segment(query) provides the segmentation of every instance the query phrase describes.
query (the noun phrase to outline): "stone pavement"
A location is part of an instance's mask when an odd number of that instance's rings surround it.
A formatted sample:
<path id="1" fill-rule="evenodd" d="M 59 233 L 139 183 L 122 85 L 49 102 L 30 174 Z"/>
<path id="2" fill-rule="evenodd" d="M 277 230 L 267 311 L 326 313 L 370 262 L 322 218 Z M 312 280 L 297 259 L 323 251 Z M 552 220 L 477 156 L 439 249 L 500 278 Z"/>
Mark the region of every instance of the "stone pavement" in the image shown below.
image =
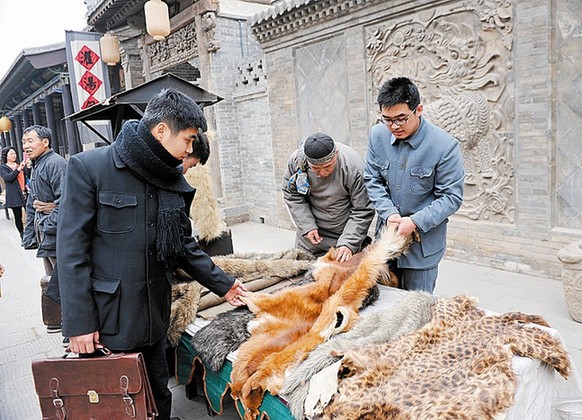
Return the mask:
<path id="1" fill-rule="evenodd" d="M 47 334 L 41 318 L 39 280 L 44 272 L 41 261 L 35 257 L 35 251 L 25 251 L 20 247 L 18 235 L 12 220 L 6 220 L 3 209 L 0 213 L 0 261 L 7 269 L 1 281 L 2 293 L 0 300 L 0 420 L 28 420 L 41 418 L 30 368 L 32 359 L 59 356 L 63 354 L 60 334 Z M 571 320 L 567 311 L 560 281 L 513 273 L 446 260 L 441 263 L 436 294 L 449 296 L 462 293 L 479 296 L 481 307 L 497 312 L 518 311 L 541 315 L 560 332 L 576 365 L 582 368 L 582 325 Z M 232 226 L 235 252 L 274 252 L 292 247 L 294 234 L 290 231 L 252 222 Z M 191 401 L 186 399 L 184 389 L 172 380 L 171 386 L 174 397 L 174 415 L 190 420 L 208 418 L 202 397 Z M 230 420 L 239 418 L 231 405 L 220 418 Z"/>

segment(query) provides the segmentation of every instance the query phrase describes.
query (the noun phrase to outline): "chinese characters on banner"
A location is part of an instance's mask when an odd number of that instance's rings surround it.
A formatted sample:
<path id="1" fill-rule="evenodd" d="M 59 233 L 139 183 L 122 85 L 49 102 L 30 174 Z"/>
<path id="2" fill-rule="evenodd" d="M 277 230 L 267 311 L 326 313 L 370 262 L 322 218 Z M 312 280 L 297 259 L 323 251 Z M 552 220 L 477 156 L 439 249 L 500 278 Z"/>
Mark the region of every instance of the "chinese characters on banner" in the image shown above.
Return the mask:
<path id="1" fill-rule="evenodd" d="M 80 109 L 85 109 L 100 102 L 94 95 L 99 89 L 103 83 L 101 79 L 93 73 L 91 71 L 99 61 L 99 55 L 89 47 L 87 45 L 83 45 L 74 58 L 85 70 L 78 82 L 78 85 L 89 95 L 85 101 L 81 105 Z"/>
<path id="2" fill-rule="evenodd" d="M 107 69 L 105 64 L 101 59 L 99 39 L 103 34 L 95 33 L 67 31 L 67 50 L 71 90 L 75 112 L 83 110 L 103 101 L 110 95 Z"/>
<path id="3" fill-rule="evenodd" d="M 106 65 L 101 59 L 99 40 L 103 34 L 92 32 L 65 31 L 66 35 L 66 49 L 70 83 L 69 83 L 74 114 L 80 112 L 104 101 L 111 96 L 108 71 Z M 83 123 L 77 122 L 76 125 L 80 141 L 84 148 L 97 144 L 103 143 L 103 139 L 107 141 L 113 141 L 110 120 L 90 120 Z M 90 130 L 85 124 L 91 125 Z M 101 133 L 98 136 L 95 132 Z"/>

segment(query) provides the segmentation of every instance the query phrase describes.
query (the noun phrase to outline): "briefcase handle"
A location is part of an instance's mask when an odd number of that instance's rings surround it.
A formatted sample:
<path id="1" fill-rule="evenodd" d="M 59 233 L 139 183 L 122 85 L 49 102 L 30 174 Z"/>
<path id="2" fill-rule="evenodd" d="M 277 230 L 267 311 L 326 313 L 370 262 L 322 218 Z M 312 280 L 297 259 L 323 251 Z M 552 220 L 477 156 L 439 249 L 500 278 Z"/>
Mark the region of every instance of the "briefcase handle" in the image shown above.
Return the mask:
<path id="1" fill-rule="evenodd" d="M 77 354 L 79 359 L 80 358 L 91 358 L 109 356 L 113 354 L 109 349 L 105 347 L 100 347 L 102 348 L 98 348 L 92 353 L 85 353 Z M 65 350 L 65 354 L 62 357 L 63 359 L 68 357 L 68 356 L 72 354 L 76 354 L 77 353 L 72 353 L 68 348 Z"/>

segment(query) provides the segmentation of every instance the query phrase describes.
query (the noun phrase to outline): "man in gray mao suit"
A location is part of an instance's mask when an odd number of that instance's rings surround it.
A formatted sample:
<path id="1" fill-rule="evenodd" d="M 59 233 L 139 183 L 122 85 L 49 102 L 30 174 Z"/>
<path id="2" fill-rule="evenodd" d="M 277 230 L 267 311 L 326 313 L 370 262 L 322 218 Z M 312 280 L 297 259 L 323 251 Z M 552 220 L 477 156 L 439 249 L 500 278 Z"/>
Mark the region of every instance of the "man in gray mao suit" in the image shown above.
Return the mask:
<path id="1" fill-rule="evenodd" d="M 460 208 L 463 197 L 464 171 L 461 150 L 458 141 L 422 116 L 423 108 L 417 87 L 406 77 L 392 78 L 384 83 L 379 90 L 378 101 L 381 113 L 381 121 L 370 130 L 365 172 L 365 181 L 368 194 L 378 214 L 377 235 L 387 222 L 397 222 L 401 235 L 409 235 L 416 230 L 420 236 L 420 241 L 412 244 L 408 253 L 397 260 L 396 274 L 399 278 L 401 287 L 408 290 L 423 290 L 432 292 L 435 287 L 439 263 L 446 252 L 446 236 L 448 217 Z"/>

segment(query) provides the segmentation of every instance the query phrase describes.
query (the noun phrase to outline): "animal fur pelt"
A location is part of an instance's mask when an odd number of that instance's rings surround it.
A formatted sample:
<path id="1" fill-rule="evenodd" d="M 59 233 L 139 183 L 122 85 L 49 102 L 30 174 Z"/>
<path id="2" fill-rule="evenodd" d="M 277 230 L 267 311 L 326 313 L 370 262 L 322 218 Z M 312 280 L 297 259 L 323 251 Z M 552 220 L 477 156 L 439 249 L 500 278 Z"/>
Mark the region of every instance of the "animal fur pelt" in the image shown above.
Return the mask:
<path id="1" fill-rule="evenodd" d="M 436 299 L 433 295 L 425 292 L 409 292 L 402 300 L 392 307 L 374 312 L 357 322 L 352 330 L 333 337 L 327 342 L 319 346 L 295 369 L 288 374 L 285 379 L 285 385 L 279 394 L 287 401 L 290 410 L 294 417 L 300 420 L 304 418 L 304 405 L 309 389 L 309 384 L 312 377 L 323 369 L 339 360 L 340 356 L 333 356 L 331 352 L 345 352 L 352 348 L 360 346 L 368 346 L 387 342 L 407 333 L 414 331 L 429 322 L 432 316 L 431 307 Z"/>
<path id="2" fill-rule="evenodd" d="M 304 274 L 313 267 L 315 259 L 312 255 L 303 251 L 291 249 L 286 251 L 274 254 L 234 254 L 226 256 L 212 256 L 213 261 L 225 272 L 243 282 L 250 291 L 258 291 L 278 283 L 285 279 L 293 279 Z M 220 304 L 226 300 L 212 293 L 206 288 L 202 288 L 201 295 L 200 310 Z"/>
<path id="3" fill-rule="evenodd" d="M 229 353 L 237 350 L 241 344 L 249 338 L 250 334 L 246 328 L 248 323 L 254 318 L 254 314 L 245 307 L 239 307 L 227 312 L 222 313 L 218 315 L 207 325 L 193 335 L 191 342 L 194 349 L 203 362 L 213 371 L 218 372 L 222 367 Z"/>
<path id="4" fill-rule="evenodd" d="M 254 314 L 246 307 L 242 307 L 219 314 L 211 322 L 192 336 L 191 342 L 193 347 L 204 363 L 213 371 L 218 372 L 223 366 L 229 353 L 236 351 L 250 336 L 247 327 L 248 323 L 254 318 Z M 379 298 L 379 291 L 377 286 L 373 286 L 369 291 L 367 296 L 362 305 L 361 310 L 374 303 Z M 295 282 L 291 287 L 296 287 L 303 284 L 307 284 L 314 281 L 308 272 L 302 281 Z"/>
<path id="5" fill-rule="evenodd" d="M 476 307 L 476 299 L 465 296 L 451 298 L 439 298 L 433 307 L 433 318 L 428 324 L 416 331 L 385 344 L 356 348 L 336 355 L 343 356 L 339 372 L 340 381 L 337 393 L 318 419 L 449 419 L 456 418 L 479 419 L 493 419 L 502 414 L 513 404 L 516 382 L 512 366 L 512 355 L 517 355 L 538 359 L 552 366 L 566 379 L 570 373 L 569 356 L 561 343 L 544 330 L 525 324 L 530 323 L 547 326 L 542 317 L 515 312 L 490 317 Z"/>
<path id="6" fill-rule="evenodd" d="M 295 260 L 315 261 L 316 257 L 311 253 L 305 250 L 297 248 L 292 248 L 287 250 L 281 251 L 277 253 L 258 253 L 254 252 L 246 253 L 239 253 L 233 254 L 236 258 L 248 260 L 266 260 L 264 259 L 278 260 L 282 259 Z"/>
<path id="7" fill-rule="evenodd" d="M 379 279 L 388 275 L 388 266 L 386 262 L 399 256 L 408 248 L 412 238 L 399 235 L 396 226 L 390 226 L 379 240 L 346 262 L 338 264 L 335 260 L 335 252 L 333 248 L 316 263 L 313 272 L 315 283 L 283 291 L 272 295 L 259 293 L 251 294 L 243 299 L 256 317 L 249 326 L 251 338 L 240 346 L 231 374 L 231 395 L 242 402 L 245 409 L 245 420 L 255 419 L 265 391 L 269 390 L 274 395 L 278 394 L 283 384 L 285 370 L 293 368 L 305 358 L 309 352 L 335 334 L 350 329 L 358 318 L 358 310 L 366 296 L 367 292 Z"/>
<path id="8" fill-rule="evenodd" d="M 200 293 L 202 286 L 196 282 L 190 283 L 172 283 L 172 299 L 170 321 L 167 335 L 168 339 L 168 344 L 172 347 L 176 347 L 180 340 L 181 335 L 189 324 L 193 322 L 198 309 L 198 303 L 200 299 Z"/>
<path id="9" fill-rule="evenodd" d="M 287 251 L 271 254 L 257 254 L 246 260 L 252 254 L 234 254 L 230 256 L 218 256 L 212 257 L 213 261 L 228 274 L 238 278 L 245 283 L 252 282 L 255 286 L 263 288 L 277 283 L 285 279 L 290 279 L 304 274 L 313 266 L 314 258 L 311 254 L 292 249 Z M 208 289 L 203 287 L 185 272 L 178 269 L 173 272 L 171 317 L 168 332 L 169 343 L 173 346 L 177 345 L 181 335 L 189 324 L 193 322 L 198 311 L 222 303 L 224 299 L 210 293 Z M 249 290 L 258 290 L 250 285 Z"/>
<path id="10" fill-rule="evenodd" d="M 203 240 L 210 241 L 221 236 L 226 229 L 226 225 L 222 218 L 222 213 L 212 190 L 212 181 L 208 166 L 198 164 L 187 171 L 185 177 L 189 184 L 197 190 L 191 205 L 189 214 L 195 225 L 198 231 L 198 237 Z"/>

